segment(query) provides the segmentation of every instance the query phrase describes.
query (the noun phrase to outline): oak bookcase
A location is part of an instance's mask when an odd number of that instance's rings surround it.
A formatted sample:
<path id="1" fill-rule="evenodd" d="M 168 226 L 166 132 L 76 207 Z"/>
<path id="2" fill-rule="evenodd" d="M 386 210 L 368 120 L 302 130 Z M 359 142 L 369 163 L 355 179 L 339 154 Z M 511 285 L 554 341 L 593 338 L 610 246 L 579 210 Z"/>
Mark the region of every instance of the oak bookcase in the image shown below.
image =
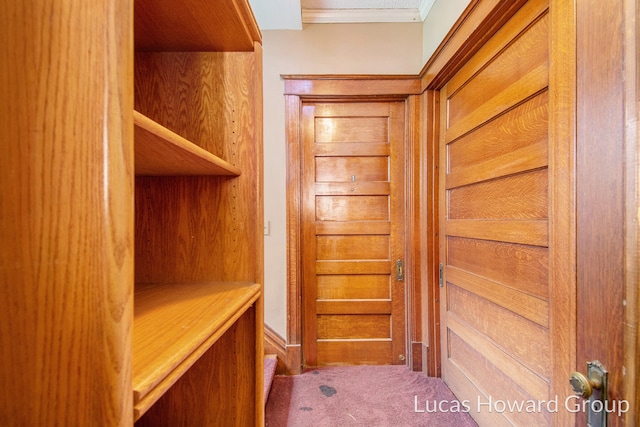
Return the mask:
<path id="1" fill-rule="evenodd" d="M 262 189 L 261 118 L 262 114 L 261 35 L 245 0 L 169 2 L 135 0 L 134 118 L 135 130 L 135 277 L 133 339 L 133 379 L 134 417 L 139 425 L 254 425 L 262 423 L 262 321 Z"/>
<path id="2" fill-rule="evenodd" d="M 0 71 L 0 115 L 10 119 L 0 132 L 3 154 L 0 158 L 0 274 L 4 312 L 0 320 L 1 371 L 0 425 L 199 426 L 262 426 L 264 422 L 263 387 L 263 247 L 262 58 L 261 35 L 247 0 L 124 1 L 98 0 L 73 6 L 70 1 L 24 1 L 9 5 L 2 15 L 2 56 L 10 59 Z"/>

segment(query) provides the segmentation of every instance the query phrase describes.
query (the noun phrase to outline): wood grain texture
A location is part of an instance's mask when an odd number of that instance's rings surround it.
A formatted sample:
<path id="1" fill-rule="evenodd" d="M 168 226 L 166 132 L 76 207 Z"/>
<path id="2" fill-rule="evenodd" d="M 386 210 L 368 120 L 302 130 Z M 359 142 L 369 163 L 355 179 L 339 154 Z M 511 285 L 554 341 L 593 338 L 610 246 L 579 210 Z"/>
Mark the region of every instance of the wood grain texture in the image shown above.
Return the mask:
<path id="1" fill-rule="evenodd" d="M 526 0 L 494 0 L 486 1 L 472 0 L 445 37 L 434 53 L 424 66 L 419 74 L 421 91 L 430 90 L 438 90 L 460 70 L 473 56 L 481 47 L 486 45 L 491 39 L 527 2 Z"/>
<path id="2" fill-rule="evenodd" d="M 419 245 L 420 262 L 414 260 L 414 265 L 420 268 L 419 274 L 414 274 L 414 279 L 421 284 L 427 283 L 426 290 L 423 285 L 423 295 L 420 309 L 422 313 L 423 324 L 422 331 L 422 341 L 426 347 L 425 356 L 423 360 L 423 372 L 431 376 L 441 376 L 441 366 L 440 345 L 441 341 L 440 322 L 440 298 L 439 275 L 440 248 L 438 243 L 439 239 L 439 192 L 440 184 L 439 177 L 440 173 L 439 152 L 439 128 L 440 120 L 439 97 L 436 91 L 425 91 L 421 98 L 420 146 L 422 154 L 418 169 L 420 182 L 416 187 L 421 193 L 419 200 L 421 214 L 418 220 L 420 224 Z M 418 236 L 414 235 L 409 238 L 414 239 Z"/>
<path id="3" fill-rule="evenodd" d="M 316 117 L 315 122 L 315 143 L 337 143 L 362 142 L 366 143 L 387 142 L 389 134 L 387 117 Z"/>
<path id="4" fill-rule="evenodd" d="M 474 339 L 468 336 L 463 339 L 452 330 L 450 335 L 452 363 L 456 363 L 460 370 L 475 384 L 481 384 L 487 396 L 491 396 L 491 401 L 515 402 L 546 401 L 548 394 L 548 383 L 506 357 L 489 354 L 493 359 L 501 361 L 500 369 L 485 357 L 477 352 L 478 350 L 490 353 L 486 348 L 491 347 L 491 343 L 483 342 L 479 339 Z M 515 425 L 549 425 L 551 416 L 543 403 L 539 409 L 534 406 L 535 410 L 526 411 L 525 409 L 512 411 L 505 410 L 503 416 Z M 479 405 L 477 397 L 471 404 L 473 411 L 477 411 Z M 489 402 L 489 398 L 482 397 L 480 401 L 485 403 Z M 486 406 L 479 408 L 486 410 Z"/>
<path id="5" fill-rule="evenodd" d="M 3 307 L 0 317 L 0 425 L 92 425 L 129 426 L 132 422 L 130 350 L 133 309 L 133 151 L 131 31 L 132 2 L 97 1 L 81 4 L 65 1 L 4 2 L 0 8 L 0 53 L 3 59 L 0 68 L 0 151 L 0 297 Z"/>
<path id="6" fill-rule="evenodd" d="M 358 75 L 322 76 L 309 76 L 283 75 L 285 82 L 285 95 L 293 95 L 325 98 L 351 96 L 359 96 L 364 97 L 374 95 L 378 97 L 387 96 L 398 98 L 403 98 L 407 95 L 420 93 L 420 80 L 413 76 L 382 76 L 370 75 L 366 76 Z"/>
<path id="7" fill-rule="evenodd" d="M 321 221 L 374 221 L 389 220 L 390 212 L 388 195 L 356 196 L 317 196 L 315 209 L 316 211 L 316 220 Z"/>
<path id="8" fill-rule="evenodd" d="M 550 294 L 551 345 L 554 350 L 554 359 L 550 384 L 550 395 L 563 400 L 572 394 L 566 385 L 566 379 L 575 368 L 576 356 L 576 243 L 576 197 L 575 186 L 576 162 L 576 70 L 578 62 L 576 55 L 576 17 L 574 5 L 561 0 L 550 0 L 550 34 L 552 42 L 550 53 L 551 64 L 549 80 L 551 90 L 549 100 L 549 125 L 550 219 L 549 237 L 551 243 L 549 251 L 549 268 Z M 555 414 L 553 421 L 559 425 L 574 425 L 576 421 L 575 414 L 564 411 Z"/>
<path id="9" fill-rule="evenodd" d="M 364 274 L 354 275 L 342 275 L 334 274 L 332 275 L 318 275 L 316 283 L 317 287 L 317 295 L 318 299 L 362 299 L 366 298 L 379 299 L 391 299 L 389 279 L 388 275 L 368 275 Z"/>
<path id="10" fill-rule="evenodd" d="M 135 60 L 135 104 L 137 110 L 159 125 L 180 136 L 171 135 L 171 167 L 190 177 L 140 176 L 136 179 L 136 276 L 142 296 L 136 303 L 137 318 L 134 329 L 140 339 L 134 355 L 137 384 L 142 384 L 136 405 L 136 418 L 145 413 L 139 422 L 143 425 L 258 425 L 264 424 L 263 385 L 263 303 L 260 290 L 263 277 L 262 57 L 259 34 L 247 2 L 232 0 L 214 3 L 188 2 L 175 11 L 173 6 L 151 2 L 136 3 L 138 42 Z M 232 176 L 201 176 L 200 158 L 206 159 L 205 169 L 221 166 Z M 145 50 L 215 50 L 236 49 L 244 52 L 201 52 L 141 53 Z M 227 285 L 215 282 L 253 282 L 250 292 L 228 290 Z M 161 304 L 164 309 L 145 311 L 145 292 L 151 292 L 151 305 Z M 173 338 L 146 340 L 154 335 L 144 330 L 177 335 Z M 189 155 L 173 149 L 176 143 L 188 149 Z M 197 291 L 205 282 L 210 289 L 203 295 Z M 158 149 L 157 144 L 147 148 L 146 156 Z M 187 23 L 196 13 L 198 20 Z M 192 161 L 194 152 L 199 159 Z"/>
<path id="11" fill-rule="evenodd" d="M 256 405 L 254 396 L 258 394 L 262 395 L 263 391 L 255 379 L 255 366 L 260 364 L 256 359 L 255 347 L 256 343 L 256 312 L 252 307 L 242 315 L 218 341 L 215 345 L 202 355 L 136 424 L 138 426 L 174 426 L 178 425 L 217 426 L 229 425 L 248 426 L 257 425 L 256 418 L 261 411 Z"/>
<path id="12" fill-rule="evenodd" d="M 450 354 L 454 362 L 460 367 L 466 366 L 465 372 L 471 377 L 483 375 L 487 375 L 487 378 L 494 376 L 498 381 L 477 382 L 482 385 L 490 388 L 490 395 L 499 396 L 504 394 L 499 390 L 501 382 L 510 384 L 506 389 L 528 399 L 546 400 L 548 396 L 549 382 L 549 377 L 547 373 L 540 375 L 535 373 L 512 357 L 508 352 L 467 325 L 457 319 L 453 318 L 451 324 L 450 339 L 460 341 L 455 346 L 462 347 L 462 342 L 471 349 L 470 353 L 464 352 L 470 355 L 470 360 L 466 360 L 461 354 L 456 355 L 456 350 L 452 347 Z M 478 366 L 486 367 L 486 372 L 479 372 Z M 509 400 L 507 393 L 505 400 Z M 482 359 L 482 363 L 476 362 Z"/>
<path id="13" fill-rule="evenodd" d="M 323 365 L 339 365 L 350 364 L 354 365 L 371 364 L 386 364 L 393 357 L 391 340 L 320 340 L 317 345 L 318 359 L 323 361 Z"/>
<path id="14" fill-rule="evenodd" d="M 389 175 L 388 171 L 389 167 L 387 157 L 356 157 L 352 156 L 350 157 L 317 157 L 315 166 L 316 174 L 316 182 L 351 182 L 354 176 L 356 181 L 389 181 Z"/>
<path id="15" fill-rule="evenodd" d="M 241 173 L 240 169 L 217 157 L 196 145 L 174 133 L 134 110 L 135 140 L 135 163 L 136 175 L 226 175 L 237 176 Z"/>
<path id="16" fill-rule="evenodd" d="M 463 270 L 447 266 L 445 272 L 449 281 L 464 289 L 505 308 L 544 327 L 548 327 L 549 323 L 549 316 L 548 301 L 525 294 L 516 289 L 493 282 L 482 277 L 469 273 Z"/>
<path id="17" fill-rule="evenodd" d="M 144 53 L 138 52 L 135 57 L 135 106 L 136 110 L 193 143 L 236 166 L 241 166 L 236 159 L 249 159 L 257 154 L 253 149 L 255 138 L 262 129 L 255 125 L 255 103 L 261 95 L 261 82 L 254 77 L 258 70 L 253 52 Z"/>
<path id="18" fill-rule="evenodd" d="M 453 236 L 487 240 L 491 240 L 543 247 L 548 246 L 548 224 L 547 220 L 482 220 L 478 221 L 456 220 L 450 220 L 447 225 L 449 235 Z"/>
<path id="19" fill-rule="evenodd" d="M 261 91 L 261 81 L 254 77 L 257 65 L 251 53 L 139 53 L 136 57 L 136 106 L 139 111 L 240 169 L 242 174 L 234 179 L 214 177 L 157 178 L 141 177 L 136 181 L 136 260 L 136 280 L 140 282 L 221 281 L 255 281 L 260 262 L 255 256 L 255 250 L 262 247 L 262 218 L 257 217 L 261 210 L 261 151 L 258 136 L 263 132 L 255 120 L 255 102 Z M 210 261 L 215 255 L 220 262 Z"/>
<path id="20" fill-rule="evenodd" d="M 548 217 L 548 173 L 546 169 L 534 171 L 478 183 L 456 188 L 449 191 L 449 219 L 456 219 L 543 219 Z"/>
<path id="21" fill-rule="evenodd" d="M 356 259 L 363 260 L 390 259 L 390 239 L 388 235 L 359 235 L 343 236 L 337 235 L 335 236 L 317 236 L 316 240 L 317 250 L 317 260 L 351 260 Z"/>
<path id="22" fill-rule="evenodd" d="M 351 221 L 347 222 L 327 221 L 316 221 L 316 235 L 356 235 L 360 234 L 375 235 L 388 235 L 391 230 L 391 226 L 388 221 Z"/>
<path id="23" fill-rule="evenodd" d="M 587 361 L 598 360 L 609 370 L 608 383 L 609 400 L 618 401 L 625 398 L 623 383 L 625 374 L 623 366 L 625 307 L 623 302 L 625 298 L 624 278 L 625 270 L 625 191 L 624 184 L 625 147 L 625 120 L 624 101 L 626 97 L 624 79 L 624 10 L 622 0 L 605 6 L 597 2 L 586 1 L 578 3 L 576 10 L 577 27 L 576 54 L 580 64 L 577 70 L 576 169 L 577 243 L 577 369 L 584 372 Z M 621 426 L 628 424 L 620 414 L 609 414 L 608 425 Z M 591 62 L 597 58 L 597 66 Z"/>
<path id="24" fill-rule="evenodd" d="M 337 103 L 309 103 L 302 106 L 301 140 L 303 157 L 302 162 L 302 185 L 304 243 L 303 262 L 305 289 L 303 293 L 305 317 L 305 336 L 310 343 L 305 342 L 305 365 L 310 366 L 339 362 L 339 353 L 331 353 L 329 360 L 319 360 L 317 351 L 320 340 L 343 339 L 344 330 L 329 327 L 319 317 L 325 314 L 336 315 L 322 319 L 351 318 L 349 322 L 363 336 L 376 336 L 375 325 L 362 319 L 369 319 L 358 314 L 378 313 L 383 309 L 390 322 L 394 358 L 385 363 L 397 363 L 405 360 L 404 325 L 404 287 L 396 285 L 389 269 L 392 260 L 403 258 L 405 249 L 402 240 L 404 229 L 403 179 L 404 171 L 403 151 L 404 139 L 404 105 L 400 103 L 380 102 L 351 102 Z M 333 274 L 343 277 L 350 274 L 386 277 L 387 301 L 377 301 L 366 293 L 366 287 L 360 286 L 356 291 L 364 293 L 364 299 L 324 300 L 317 297 L 325 292 L 319 286 L 326 282 L 330 287 L 330 292 L 335 294 L 335 283 L 325 277 Z M 347 157 L 345 148 L 357 143 L 356 149 Z M 385 154 L 373 154 L 366 151 L 368 145 Z M 371 291 L 376 295 L 380 293 L 380 288 L 375 282 Z M 318 335 L 318 327 L 324 327 L 322 339 Z M 334 330 L 339 336 L 325 335 Z M 346 355 L 345 363 L 350 363 L 351 356 Z M 349 352 L 358 344 L 350 343 Z"/>
<path id="25" fill-rule="evenodd" d="M 186 1 L 178 9 L 170 2 L 155 0 L 136 0 L 135 5 L 135 43 L 137 51 L 253 51 L 254 42 L 261 42 L 261 34 L 248 2 L 240 0 L 217 2 Z"/>
<path id="26" fill-rule="evenodd" d="M 627 423 L 640 425 L 640 360 L 638 356 L 640 352 L 640 249 L 640 217 L 636 214 L 640 201 L 640 160 L 638 148 L 639 134 L 638 120 L 640 101 L 640 94 L 636 77 L 638 72 L 638 37 L 639 31 L 637 18 L 640 6 L 634 1 L 624 0 L 624 48 L 625 120 L 625 286 L 625 294 L 627 302 L 625 313 L 624 364 L 627 374 L 624 379 L 623 389 L 625 398 L 631 403 L 630 412 L 636 415 L 627 417 Z"/>
<path id="27" fill-rule="evenodd" d="M 524 293 L 535 296 L 547 301 L 549 296 L 548 269 L 548 252 L 546 248 L 533 246 L 515 246 L 508 243 L 464 238 L 451 237 L 447 238 L 447 249 L 445 255 L 447 259 L 447 265 L 519 290 Z"/>
<path id="28" fill-rule="evenodd" d="M 316 195 L 374 195 L 389 195 L 391 191 L 389 182 L 344 182 L 322 183 L 315 183 Z"/>
<path id="29" fill-rule="evenodd" d="M 332 260 L 330 261 L 318 261 L 316 264 L 316 274 L 320 275 L 325 274 L 390 274 L 391 270 L 391 262 L 387 260 L 383 261 L 378 260 L 338 261 Z"/>
<path id="30" fill-rule="evenodd" d="M 383 338 L 391 338 L 391 323 L 389 315 L 366 315 L 319 315 L 317 319 L 317 335 L 318 339 L 360 339 Z"/>
<path id="31" fill-rule="evenodd" d="M 135 292 L 136 303 L 133 342 L 133 377 L 134 399 L 138 417 L 154 402 L 146 398 L 152 391 L 156 399 L 196 361 L 198 356 L 204 353 L 253 304 L 260 295 L 260 285 L 247 283 L 215 283 L 203 283 L 137 284 Z M 168 376 L 174 381 L 164 381 Z"/>
<path id="32" fill-rule="evenodd" d="M 351 300 L 322 300 L 318 299 L 316 302 L 316 312 L 319 314 L 391 314 L 391 300 L 373 300 L 369 299 Z"/>
<path id="33" fill-rule="evenodd" d="M 301 121 L 301 102 L 300 97 L 285 95 L 285 113 L 287 172 L 286 198 L 287 202 L 286 211 L 287 235 L 287 332 L 286 342 L 290 346 L 301 346 L 302 324 L 302 282 L 303 278 L 301 244 L 303 232 L 302 227 L 302 165 L 300 160 L 302 157 L 299 128 Z M 288 363 L 287 367 L 298 372 L 302 366 L 301 350 L 289 353 L 292 358 L 301 357 Z"/>
<path id="34" fill-rule="evenodd" d="M 548 162 L 548 93 L 545 91 L 540 94 L 462 137 L 447 145 L 449 160 L 447 167 L 447 189 L 453 188 L 475 182 L 480 182 L 547 166 Z"/>
<path id="35" fill-rule="evenodd" d="M 548 20 L 545 15 L 522 33 L 511 39 L 505 48 L 484 64 L 481 69 L 469 76 L 464 72 L 475 64 L 470 63 L 447 84 L 449 95 L 448 99 L 449 111 L 447 135 L 459 134 L 479 123 L 486 121 L 504 108 L 500 101 L 519 100 L 545 87 L 548 82 L 547 66 L 548 58 L 548 44 L 543 42 L 548 38 Z M 482 58 L 491 57 L 484 47 L 478 54 Z M 524 82 L 538 82 L 539 86 L 529 86 Z M 517 96 L 508 94 L 509 90 L 520 92 Z M 462 129 L 457 132 L 453 131 L 452 126 Z M 500 32 L 495 36 L 500 38 Z"/>
<path id="36" fill-rule="evenodd" d="M 551 218 L 549 207 L 549 188 L 552 184 L 547 166 L 548 147 L 549 17 L 545 1 L 532 0 L 526 4 L 465 62 L 441 90 L 440 127 L 442 192 L 441 252 L 444 262 L 444 297 L 446 304 L 442 309 L 443 376 L 460 398 L 476 401 L 479 395 L 485 400 L 549 400 L 550 374 L 555 362 L 551 352 L 552 302 L 549 298 L 549 229 Z M 473 414 L 477 421 L 497 425 L 513 423 L 517 425 L 548 424 L 554 414 L 541 412 L 505 411 L 498 414 L 476 408 Z"/>
<path id="37" fill-rule="evenodd" d="M 390 147 L 388 142 L 371 143 L 351 142 L 348 144 L 324 143 L 316 143 L 314 146 L 314 153 L 320 156 L 388 156 L 390 153 Z"/>
<path id="38" fill-rule="evenodd" d="M 541 375 L 549 371 L 551 364 L 548 329 L 523 318 L 510 310 L 505 309 L 448 282 L 447 287 L 447 307 L 449 314 L 466 323 L 501 347 L 506 352 L 533 371 Z"/>

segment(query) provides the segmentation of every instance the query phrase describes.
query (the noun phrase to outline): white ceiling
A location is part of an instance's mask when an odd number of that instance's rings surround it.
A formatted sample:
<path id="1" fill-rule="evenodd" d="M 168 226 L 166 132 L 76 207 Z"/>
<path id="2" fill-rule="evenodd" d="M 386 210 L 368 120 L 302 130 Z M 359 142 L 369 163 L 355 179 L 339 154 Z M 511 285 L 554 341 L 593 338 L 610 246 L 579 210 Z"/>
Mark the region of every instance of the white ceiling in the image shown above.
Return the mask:
<path id="1" fill-rule="evenodd" d="M 302 24 L 315 23 L 351 23 L 374 22 L 421 22 L 428 14 L 435 0 L 249 0 L 259 26 L 262 30 L 293 29 L 302 29 Z"/>

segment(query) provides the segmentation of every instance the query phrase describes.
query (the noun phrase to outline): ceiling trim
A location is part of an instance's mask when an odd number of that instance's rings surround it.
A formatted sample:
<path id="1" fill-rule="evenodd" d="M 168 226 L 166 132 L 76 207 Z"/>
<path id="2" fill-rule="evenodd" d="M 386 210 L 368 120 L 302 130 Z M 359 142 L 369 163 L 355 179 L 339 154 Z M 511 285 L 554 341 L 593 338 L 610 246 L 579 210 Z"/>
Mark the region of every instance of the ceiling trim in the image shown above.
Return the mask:
<path id="1" fill-rule="evenodd" d="M 434 4 L 436 0 L 422 0 L 420 4 L 419 9 L 420 16 L 422 21 L 426 18 Z"/>
<path id="2" fill-rule="evenodd" d="M 302 22 L 307 24 L 330 23 L 353 23 L 376 22 L 422 22 L 421 10 L 417 8 L 413 9 L 402 8 L 396 9 L 385 8 L 387 9 L 302 9 Z M 435 0 L 429 0 L 425 3 L 431 3 L 431 6 Z"/>

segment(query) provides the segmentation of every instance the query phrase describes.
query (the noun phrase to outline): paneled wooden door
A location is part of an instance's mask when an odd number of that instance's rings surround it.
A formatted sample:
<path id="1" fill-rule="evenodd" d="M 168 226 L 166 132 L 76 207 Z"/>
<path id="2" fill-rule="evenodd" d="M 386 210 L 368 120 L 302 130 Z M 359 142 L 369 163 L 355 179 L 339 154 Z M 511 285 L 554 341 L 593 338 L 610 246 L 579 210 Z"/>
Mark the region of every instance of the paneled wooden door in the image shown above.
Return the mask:
<path id="1" fill-rule="evenodd" d="M 553 227 L 562 228 L 562 212 L 556 218 L 552 200 L 562 200 L 563 183 L 555 180 L 558 171 L 551 161 L 550 153 L 561 148 L 550 144 L 551 98 L 549 91 L 550 67 L 550 16 L 546 0 L 530 0 L 440 90 L 440 112 L 441 194 L 440 253 L 444 276 L 441 305 L 443 378 L 461 401 L 466 401 L 472 414 L 481 425 L 550 425 L 555 406 L 544 403 L 555 400 L 552 381 L 555 366 L 571 357 L 570 349 L 553 344 L 572 333 L 570 309 L 561 317 L 553 316 L 553 306 L 572 299 L 571 293 L 559 298 L 559 290 L 571 284 L 558 281 L 555 289 L 551 285 L 551 260 L 567 242 L 550 239 Z M 501 404 L 530 405 L 522 408 L 503 408 Z"/>
<path id="2" fill-rule="evenodd" d="M 303 366 L 354 364 L 405 364 L 405 301 L 404 282 L 397 277 L 396 264 L 404 261 L 404 163 L 405 119 L 404 102 L 364 102 L 304 103 L 302 107 L 302 130 L 303 158 L 302 199 L 303 354 Z"/>

